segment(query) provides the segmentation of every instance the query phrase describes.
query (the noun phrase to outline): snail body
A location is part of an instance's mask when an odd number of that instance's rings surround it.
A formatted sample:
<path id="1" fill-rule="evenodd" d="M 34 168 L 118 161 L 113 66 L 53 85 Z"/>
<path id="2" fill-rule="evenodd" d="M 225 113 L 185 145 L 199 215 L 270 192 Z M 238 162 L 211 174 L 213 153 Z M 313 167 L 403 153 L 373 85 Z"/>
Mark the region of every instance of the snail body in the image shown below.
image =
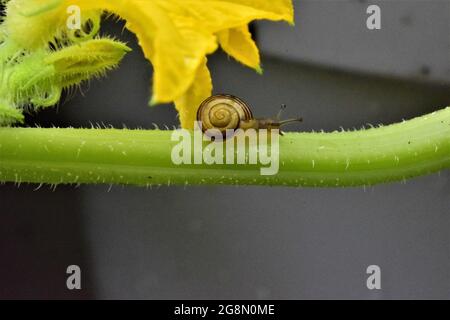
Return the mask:
<path id="1" fill-rule="evenodd" d="M 275 119 L 265 118 L 267 119 L 255 119 L 249 105 L 239 98 L 231 95 L 219 94 L 210 97 L 203 101 L 197 112 L 197 121 L 202 122 L 202 131 L 205 132 L 212 129 L 219 130 L 225 138 L 227 130 L 236 130 L 240 129 L 244 130 L 251 129 L 278 129 L 283 125 L 288 123 L 302 121 L 302 118 L 279 121 L 280 112 Z"/>

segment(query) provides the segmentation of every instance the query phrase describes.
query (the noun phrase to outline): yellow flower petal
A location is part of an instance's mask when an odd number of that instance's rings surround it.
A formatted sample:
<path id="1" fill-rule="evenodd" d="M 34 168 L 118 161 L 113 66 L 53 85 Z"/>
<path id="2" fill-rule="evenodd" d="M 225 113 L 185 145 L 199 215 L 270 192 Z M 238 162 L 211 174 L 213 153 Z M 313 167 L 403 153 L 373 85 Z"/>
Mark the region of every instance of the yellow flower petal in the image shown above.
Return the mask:
<path id="1" fill-rule="evenodd" d="M 293 5 L 292 0 L 268 0 L 270 1 L 264 0 L 214 0 L 219 1 L 225 2 L 234 3 L 250 7 L 257 8 L 260 10 L 270 12 L 276 15 L 273 18 L 273 20 L 283 20 L 288 22 L 293 25 L 294 21 L 294 9 Z M 270 19 L 269 17 L 265 19 Z"/>
<path id="2" fill-rule="evenodd" d="M 229 0 L 152 0 L 165 10 L 178 28 L 190 28 L 196 30 L 201 30 L 215 33 L 222 30 L 241 26 L 257 19 L 265 19 L 277 21 L 281 20 L 292 21 L 293 17 L 292 6 L 285 6 L 286 0 L 274 0 L 275 3 L 279 3 L 280 7 L 276 8 L 276 4 L 272 5 L 272 1 L 263 0 L 251 1 L 245 0 L 241 1 Z"/>
<path id="3" fill-rule="evenodd" d="M 216 32 L 233 28 L 239 28 L 251 21 L 257 19 L 283 20 L 286 16 L 291 19 L 289 7 L 285 5 L 286 1 L 275 0 L 284 6 L 275 10 L 264 1 L 244 1 L 240 3 L 232 1 L 204 0 L 156 0 L 148 1 L 138 0 L 118 1 L 98 0 L 93 4 L 89 4 L 84 0 L 80 0 L 91 8 L 99 6 L 118 15 L 127 21 L 127 27 L 136 34 L 146 57 L 152 62 L 154 70 L 153 91 L 153 103 L 174 101 L 188 90 L 191 86 L 199 66 L 206 55 L 216 50 L 217 46 Z M 233 38 L 247 39 L 243 44 L 246 48 L 242 48 L 234 42 L 228 46 L 229 51 L 245 63 L 257 68 L 259 64 L 259 56 L 256 48 L 247 34 L 243 33 L 241 28 L 240 31 L 231 31 Z M 253 51 L 246 55 L 242 53 L 247 47 Z"/>
<path id="4" fill-rule="evenodd" d="M 173 101 L 185 93 L 190 87 L 194 79 L 196 72 L 206 55 L 213 52 L 217 49 L 217 42 L 214 34 L 205 32 L 196 26 L 180 28 L 172 18 L 171 11 L 176 11 L 182 5 L 176 0 L 165 0 L 161 1 L 155 0 L 130 0 L 126 1 L 114 0 L 98 0 L 94 3 L 84 0 L 78 0 L 87 8 L 91 9 L 101 7 L 119 16 L 127 21 L 126 27 L 135 33 L 147 59 L 152 63 L 154 71 L 152 103 L 167 103 Z M 198 0 L 194 2 L 202 2 Z"/>
<path id="5" fill-rule="evenodd" d="M 175 100 L 175 106 L 179 113 L 180 121 L 183 128 L 193 129 L 196 119 L 196 115 L 198 107 L 207 97 L 211 95 L 212 89 L 212 82 L 211 78 L 210 73 L 207 67 L 207 60 L 208 59 L 204 58 L 196 73 L 194 81 L 189 89 L 179 98 Z"/>
<path id="6" fill-rule="evenodd" d="M 258 73 L 262 73 L 262 70 L 260 66 L 260 58 L 259 51 L 250 33 L 247 25 L 242 26 L 222 31 L 218 33 L 219 42 L 223 50 L 231 56 L 245 65 L 250 67 L 258 71 Z"/>

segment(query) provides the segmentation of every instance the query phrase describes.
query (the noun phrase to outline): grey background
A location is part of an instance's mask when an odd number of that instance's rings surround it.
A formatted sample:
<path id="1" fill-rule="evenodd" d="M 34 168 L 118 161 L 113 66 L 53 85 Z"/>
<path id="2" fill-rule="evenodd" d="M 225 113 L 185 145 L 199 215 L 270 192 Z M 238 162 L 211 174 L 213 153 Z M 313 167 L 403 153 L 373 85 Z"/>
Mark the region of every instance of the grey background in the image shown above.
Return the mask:
<path id="1" fill-rule="evenodd" d="M 149 190 L 132 187 L 84 186 L 77 188 L 63 185 L 52 191 L 45 187 L 33 192 L 34 186 L 0 185 L 0 298 L 241 299 L 336 299 L 450 298 L 450 173 L 446 172 L 399 183 L 364 188 L 330 189 L 243 187 L 165 187 Z M 276 24 L 258 23 L 254 29 L 262 49 L 265 74 L 261 77 L 220 53 L 210 58 L 216 93 L 228 91 L 249 101 L 258 116 L 271 116 L 277 112 L 280 104 L 287 103 L 286 117 L 301 114 L 305 119 L 301 130 L 312 130 L 360 127 L 368 123 L 392 123 L 434 111 L 450 104 L 449 57 L 449 1 L 432 1 L 429 12 L 424 6 L 425 1 L 378 1 L 386 14 L 381 30 L 370 34 L 365 29 L 365 11 L 369 1 L 297 1 L 297 23 L 295 28 Z M 56 108 L 28 118 L 30 124 L 84 127 L 97 122 L 120 126 L 152 128 L 152 123 L 177 125 L 176 114 L 172 106 L 147 107 L 151 69 L 136 44 L 134 37 L 109 21 L 105 26 L 135 49 L 108 78 L 84 86 L 85 97 L 78 94 Z M 83 274 L 82 290 L 74 293 L 65 289 L 65 269 L 70 264 L 80 264 Z M 371 291 L 366 288 L 366 267 L 373 264 L 380 265 L 382 272 L 382 291 Z M 335 28 L 330 28 L 330 21 L 339 21 Z"/>

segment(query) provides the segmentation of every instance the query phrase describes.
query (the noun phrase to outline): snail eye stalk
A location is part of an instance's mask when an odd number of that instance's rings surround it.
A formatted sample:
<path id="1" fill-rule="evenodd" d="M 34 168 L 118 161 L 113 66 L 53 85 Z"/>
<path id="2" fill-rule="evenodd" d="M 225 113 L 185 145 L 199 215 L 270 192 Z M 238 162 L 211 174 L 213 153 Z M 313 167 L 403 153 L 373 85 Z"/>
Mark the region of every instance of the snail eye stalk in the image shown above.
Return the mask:
<path id="1" fill-rule="evenodd" d="M 276 116 L 275 118 L 278 122 L 279 121 L 281 120 L 281 116 L 283 112 L 286 108 L 287 106 L 286 104 L 282 104 L 279 111 Z"/>
<path id="2" fill-rule="evenodd" d="M 300 117 L 291 119 L 283 120 L 281 120 L 281 116 L 283 112 L 286 108 L 287 106 L 286 104 L 282 104 L 278 113 L 275 118 L 275 124 L 280 127 L 284 125 L 289 124 L 295 122 L 302 122 L 303 120 L 304 119 Z"/>

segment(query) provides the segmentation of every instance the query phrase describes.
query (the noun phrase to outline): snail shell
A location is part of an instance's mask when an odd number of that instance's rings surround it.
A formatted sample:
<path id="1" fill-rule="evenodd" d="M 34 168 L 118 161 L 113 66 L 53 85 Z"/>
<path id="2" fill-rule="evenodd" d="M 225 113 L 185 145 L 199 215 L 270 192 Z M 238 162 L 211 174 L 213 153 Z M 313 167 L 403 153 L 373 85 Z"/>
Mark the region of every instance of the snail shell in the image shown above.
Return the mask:
<path id="1" fill-rule="evenodd" d="M 215 129 L 220 131 L 225 137 L 227 128 L 235 130 L 243 127 L 243 124 L 253 120 L 253 115 L 249 106 L 243 101 L 237 97 L 230 95 L 219 94 L 219 95 L 211 96 L 202 103 L 199 108 L 197 114 L 197 120 L 202 122 L 202 130 L 205 131 L 209 129 Z"/>

